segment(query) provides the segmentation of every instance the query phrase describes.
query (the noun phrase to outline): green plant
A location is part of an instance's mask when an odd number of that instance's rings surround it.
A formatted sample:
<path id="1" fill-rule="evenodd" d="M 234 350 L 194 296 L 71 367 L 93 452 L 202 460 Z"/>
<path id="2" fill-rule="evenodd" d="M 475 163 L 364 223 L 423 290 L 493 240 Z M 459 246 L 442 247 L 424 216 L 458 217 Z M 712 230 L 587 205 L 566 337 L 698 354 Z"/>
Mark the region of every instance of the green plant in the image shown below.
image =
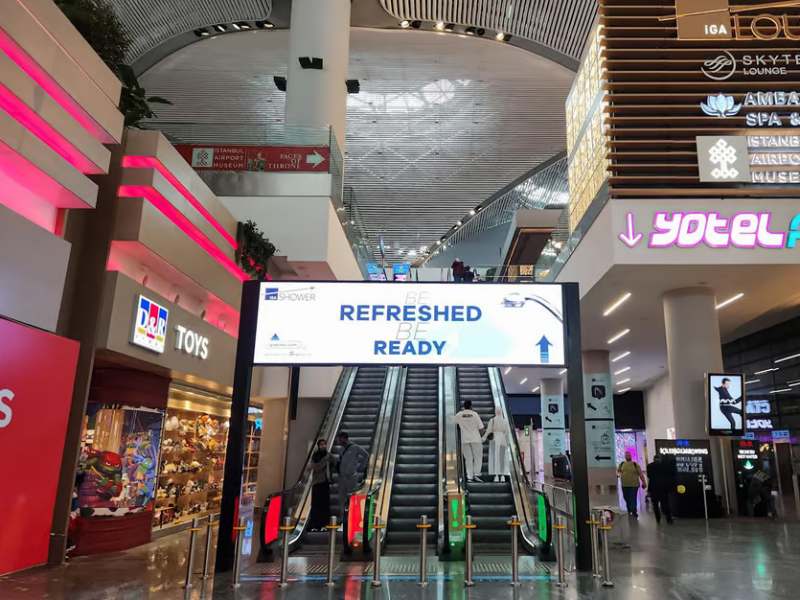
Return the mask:
<path id="1" fill-rule="evenodd" d="M 269 261 L 275 254 L 277 249 L 264 235 L 253 220 L 249 220 L 243 223 L 239 223 L 237 229 L 237 240 L 238 244 L 237 255 L 237 260 L 244 270 L 246 272 L 258 280 L 266 280 L 270 277 L 267 273 Z"/>
<path id="2" fill-rule="evenodd" d="M 131 40 L 108 0 L 56 0 L 57 5 L 100 57 L 119 78 L 123 85 L 120 101 L 120 110 L 124 113 L 126 126 L 139 127 L 143 119 L 152 118 L 157 116 L 149 104 L 172 104 L 169 100 L 156 96 L 148 97 L 131 67 L 125 63 L 125 57 L 131 45 Z"/>

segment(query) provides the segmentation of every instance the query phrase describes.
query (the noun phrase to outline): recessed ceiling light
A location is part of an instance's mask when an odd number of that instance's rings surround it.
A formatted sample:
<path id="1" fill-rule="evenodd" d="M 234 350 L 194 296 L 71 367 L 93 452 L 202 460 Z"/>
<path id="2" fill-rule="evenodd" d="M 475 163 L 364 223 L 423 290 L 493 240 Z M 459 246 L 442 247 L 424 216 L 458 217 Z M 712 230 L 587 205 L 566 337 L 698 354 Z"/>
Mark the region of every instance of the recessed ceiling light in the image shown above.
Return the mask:
<path id="1" fill-rule="evenodd" d="M 410 23 L 411 24 L 409 20 L 402 20 L 400 23 L 400 27 L 402 28 L 406 28 L 410 27 Z"/>
<path id="2" fill-rule="evenodd" d="M 767 373 L 774 372 L 779 370 L 779 368 L 771 368 L 756 372 L 755 371 L 754 375 L 762 375 Z"/>
<path id="3" fill-rule="evenodd" d="M 538 386 L 532 389 L 532 393 L 535 393 L 539 391 L 540 390 L 540 386 Z"/>
<path id="4" fill-rule="evenodd" d="M 632 389 L 629 387 L 627 388 L 626 388 L 618 390 L 617 394 L 624 394 L 630 391 Z"/>
<path id="5" fill-rule="evenodd" d="M 455 24 L 451 23 L 447 23 L 444 28 L 445 31 L 449 32 L 453 32 L 455 28 Z"/>
<path id="6" fill-rule="evenodd" d="M 435 24 L 435 29 L 439 31 L 444 31 L 445 29 L 445 23 L 441 21 L 440 21 Z"/>
<path id="7" fill-rule="evenodd" d="M 473 216 L 477 213 L 476 212 L 474 209 L 469 212 L 470 217 L 471 216 Z"/>
<path id="8" fill-rule="evenodd" d="M 615 372 L 614 373 L 615 377 L 616 376 L 631 370 L 631 366 L 627 366 Z"/>
<path id="9" fill-rule="evenodd" d="M 505 38 L 505 34 L 502 32 L 498 32 L 495 37 L 498 41 L 504 41 Z"/>
<path id="10" fill-rule="evenodd" d="M 228 29 L 227 28 L 225 25 L 221 24 L 216 24 L 218 25 L 214 25 L 214 29 L 219 32 L 224 32 Z"/>
<path id="11" fill-rule="evenodd" d="M 796 354 L 784 357 L 774 360 L 775 365 L 776 364 L 788 361 L 800 357 L 800 353 Z"/>
<path id="12" fill-rule="evenodd" d="M 631 351 L 626 351 L 616 357 L 611 359 L 611 363 L 615 363 L 625 358 L 630 355 L 631 355 Z"/>
<path id="13" fill-rule="evenodd" d="M 562 369 L 559 373 L 559 375 L 561 375 L 565 374 L 567 371 L 566 367 L 565 369 Z"/>
<path id="14" fill-rule="evenodd" d="M 771 394 L 775 394 L 789 392 L 793 390 L 790 388 L 783 388 L 781 389 L 773 390 L 768 393 Z"/>
<path id="15" fill-rule="evenodd" d="M 233 29 L 238 31 L 239 29 L 240 31 L 241 27 L 238 23 L 234 23 L 231 25 Z"/>
<path id="16" fill-rule="evenodd" d="M 507 367 L 504 372 L 505 375 L 507 375 L 511 372 L 512 368 L 513 367 Z"/>
<path id="17" fill-rule="evenodd" d="M 616 385 L 622 385 L 630 382 L 631 380 L 630 378 L 626 378 L 616 382 Z"/>
<path id="18" fill-rule="evenodd" d="M 520 385 L 524 385 L 528 380 L 528 377 L 525 377 L 520 381 Z"/>
<path id="19" fill-rule="evenodd" d="M 720 310 L 741 299 L 744 295 L 744 293 L 739 293 L 731 297 L 716 305 L 716 310 Z"/>
<path id="20" fill-rule="evenodd" d="M 456 227 L 460 227 L 462 225 L 462 221 L 460 220 L 459 219 L 456 223 Z"/>
<path id="21" fill-rule="evenodd" d="M 626 329 L 611 337 L 607 342 L 609 345 L 614 343 L 625 336 L 629 333 L 630 333 L 630 329 Z"/>
<path id="22" fill-rule="evenodd" d="M 465 33 L 468 35 L 475 35 L 476 31 L 476 28 L 471 26 L 472 27 L 468 27 L 465 29 Z"/>
<path id="23" fill-rule="evenodd" d="M 632 292 L 626 292 L 603 312 L 603 316 L 606 317 L 613 313 L 616 310 L 623 304 L 632 296 Z"/>

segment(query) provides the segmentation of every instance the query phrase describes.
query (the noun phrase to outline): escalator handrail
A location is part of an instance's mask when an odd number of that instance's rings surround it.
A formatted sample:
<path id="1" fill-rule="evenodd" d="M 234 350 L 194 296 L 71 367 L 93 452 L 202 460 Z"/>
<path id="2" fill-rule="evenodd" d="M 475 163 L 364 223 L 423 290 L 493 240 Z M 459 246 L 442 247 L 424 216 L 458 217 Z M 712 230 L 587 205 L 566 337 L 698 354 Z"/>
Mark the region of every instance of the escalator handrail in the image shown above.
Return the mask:
<path id="1" fill-rule="evenodd" d="M 511 484 L 517 516 L 523 525 L 520 529 L 520 533 L 523 543 L 530 552 L 536 552 L 537 546 L 535 531 L 535 515 L 530 503 L 529 491 L 531 487 L 524 470 L 520 457 L 518 442 L 510 413 L 506 402 L 506 398 L 503 392 L 502 381 L 499 368 L 489 366 L 488 370 L 490 383 L 495 406 L 500 408 L 505 419 L 508 424 L 507 441 L 507 448 L 511 455 Z"/>
<path id="2" fill-rule="evenodd" d="M 331 439 L 339 429 L 358 371 L 357 367 L 345 367 L 342 372 L 335 388 L 332 401 L 314 440 L 325 438 L 332 447 Z M 290 489 L 295 490 L 299 487 L 304 487 L 297 503 L 291 510 L 287 510 L 287 514 L 291 515 L 295 527 L 290 536 L 289 545 L 292 549 L 300 540 L 304 532 L 310 509 L 312 475 L 307 471 L 315 448 L 313 443 L 299 478 L 297 485 Z"/>
<path id="3" fill-rule="evenodd" d="M 447 549 L 449 524 L 454 519 L 445 517 L 445 507 L 450 510 L 447 501 L 451 495 L 465 496 L 465 488 L 461 454 L 459 429 L 453 417 L 459 409 L 457 383 L 457 367 L 440 367 L 440 442 L 442 450 L 440 454 L 440 461 L 441 482 L 439 503 L 440 515 L 438 545 L 440 555 Z"/>

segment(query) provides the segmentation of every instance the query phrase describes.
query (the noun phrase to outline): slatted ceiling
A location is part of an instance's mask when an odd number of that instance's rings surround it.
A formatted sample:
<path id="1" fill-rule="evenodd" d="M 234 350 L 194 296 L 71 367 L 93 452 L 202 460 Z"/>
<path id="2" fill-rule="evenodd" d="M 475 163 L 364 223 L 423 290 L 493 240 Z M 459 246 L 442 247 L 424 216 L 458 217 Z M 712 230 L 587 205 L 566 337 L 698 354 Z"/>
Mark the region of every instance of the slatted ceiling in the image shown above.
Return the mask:
<path id="1" fill-rule="evenodd" d="M 350 77 L 360 79 L 362 93 L 348 97 L 348 127 L 345 187 L 352 187 L 374 249 L 380 235 L 392 247 L 390 258 L 398 258 L 395 248 L 431 247 L 456 221 L 500 189 L 565 148 L 564 103 L 573 75 L 569 70 L 543 58 L 505 44 L 422 32 L 352 29 Z M 183 48 L 148 71 L 141 79 L 149 92 L 169 98 L 175 105 L 159 107 L 159 118 L 168 133 L 178 128 L 190 133 L 195 122 L 262 123 L 281 123 L 284 115 L 285 95 L 275 89 L 271 76 L 286 73 L 288 31 L 261 31 L 240 35 L 222 36 Z M 217 126 L 210 128 L 203 141 L 214 135 L 219 143 L 230 142 L 230 132 L 241 131 L 239 124 L 228 129 Z"/>
<path id="2" fill-rule="evenodd" d="M 130 63 L 175 36 L 215 24 L 242 21 L 266 20 L 272 12 L 272 0 L 112 0 L 111 5 L 133 41 L 127 58 Z"/>
<path id="3" fill-rule="evenodd" d="M 379 0 L 384 9 L 399 20 L 441 21 L 483 28 L 496 32 L 501 31 L 533 41 L 574 60 L 579 59 L 586 39 L 597 14 L 597 0 Z"/>

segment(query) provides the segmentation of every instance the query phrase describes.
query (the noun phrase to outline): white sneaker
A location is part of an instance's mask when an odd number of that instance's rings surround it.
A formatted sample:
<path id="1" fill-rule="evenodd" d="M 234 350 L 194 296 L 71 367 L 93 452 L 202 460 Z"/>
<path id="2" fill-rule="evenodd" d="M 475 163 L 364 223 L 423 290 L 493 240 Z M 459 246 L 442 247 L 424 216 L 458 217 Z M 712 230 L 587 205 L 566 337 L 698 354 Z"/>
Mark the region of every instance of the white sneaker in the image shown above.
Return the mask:
<path id="1" fill-rule="evenodd" d="M 493 480 L 494 483 L 498 483 L 500 482 L 500 478 L 497 476 L 495 476 Z"/>

